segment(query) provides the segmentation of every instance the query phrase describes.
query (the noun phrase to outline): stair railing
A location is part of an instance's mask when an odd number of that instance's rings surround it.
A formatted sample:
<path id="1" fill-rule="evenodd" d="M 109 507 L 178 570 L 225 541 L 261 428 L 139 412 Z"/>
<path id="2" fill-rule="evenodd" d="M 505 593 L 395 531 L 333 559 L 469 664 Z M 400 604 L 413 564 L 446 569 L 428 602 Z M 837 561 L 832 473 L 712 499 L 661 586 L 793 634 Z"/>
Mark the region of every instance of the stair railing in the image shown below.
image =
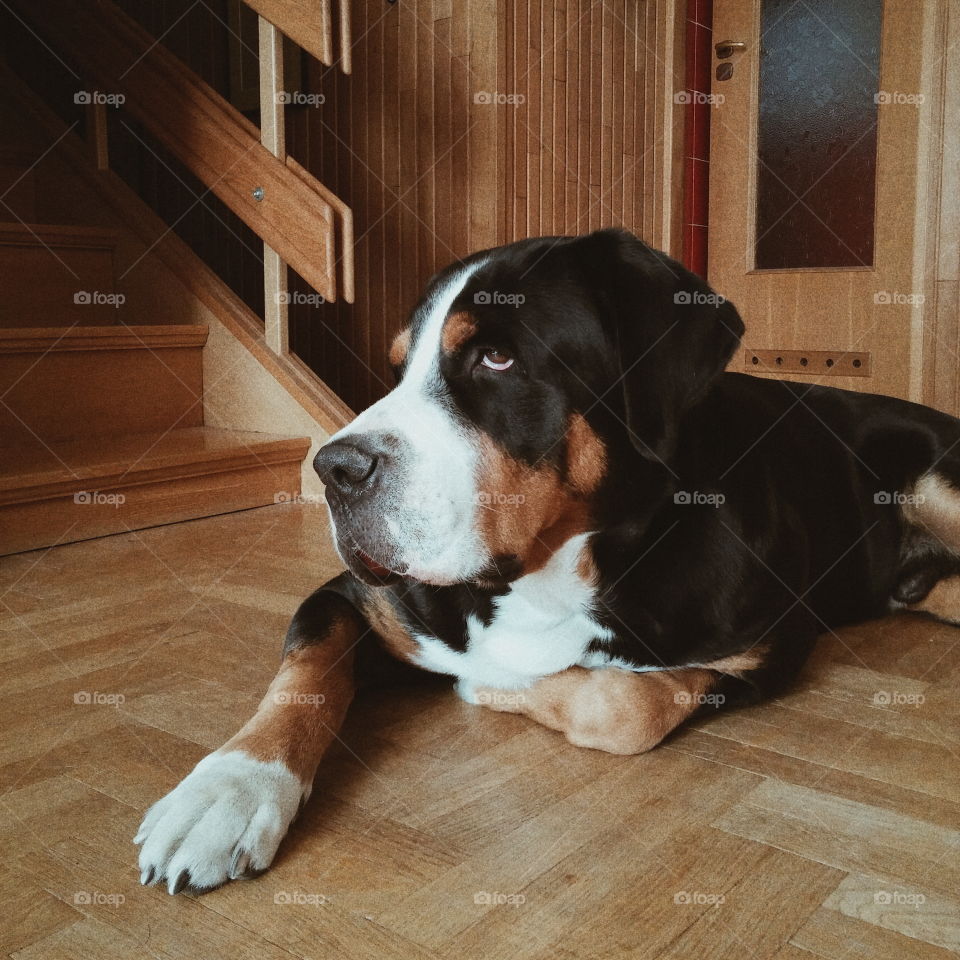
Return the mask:
<path id="1" fill-rule="evenodd" d="M 353 215 L 350 208 L 285 152 L 282 39 L 284 33 L 327 65 L 332 62 L 333 39 L 330 0 L 246 0 L 259 15 L 261 127 L 257 127 L 109 0 L 11 0 L 20 15 L 50 45 L 74 63 L 97 91 L 122 98 L 123 107 L 261 238 L 264 244 L 265 343 L 278 355 L 289 352 L 287 272 L 288 264 L 327 301 L 354 299 Z M 97 164 L 104 169 L 109 161 L 103 97 L 92 99 L 90 132 Z M 339 14 L 342 69 L 350 72 L 350 33 L 348 0 L 341 0 Z"/>

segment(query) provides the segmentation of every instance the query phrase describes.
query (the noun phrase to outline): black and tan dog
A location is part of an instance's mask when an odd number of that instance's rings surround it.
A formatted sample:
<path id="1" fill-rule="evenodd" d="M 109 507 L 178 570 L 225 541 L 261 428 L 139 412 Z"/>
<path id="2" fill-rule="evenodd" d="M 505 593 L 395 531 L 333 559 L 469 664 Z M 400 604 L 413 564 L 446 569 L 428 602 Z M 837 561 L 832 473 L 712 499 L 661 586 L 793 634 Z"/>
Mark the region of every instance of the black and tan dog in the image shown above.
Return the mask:
<path id="1" fill-rule="evenodd" d="M 478 254 L 438 274 L 391 351 L 399 385 L 333 438 L 316 456 L 346 572 L 305 600 L 290 625 L 279 674 L 248 724 L 148 811 L 140 830 L 142 882 L 205 888 L 267 867 L 310 788 L 319 760 L 336 734 L 353 695 L 358 652 L 371 642 L 427 670 L 452 675 L 466 700 L 522 713 L 563 733 L 573 744 L 624 754 L 649 750 L 693 713 L 747 704 L 779 692 L 796 674 L 821 630 L 904 607 L 933 609 L 934 586 L 960 569 L 960 421 L 905 401 L 723 372 L 744 331 L 737 311 L 684 268 L 623 231 L 604 231 L 586 237 L 533 239 Z"/>

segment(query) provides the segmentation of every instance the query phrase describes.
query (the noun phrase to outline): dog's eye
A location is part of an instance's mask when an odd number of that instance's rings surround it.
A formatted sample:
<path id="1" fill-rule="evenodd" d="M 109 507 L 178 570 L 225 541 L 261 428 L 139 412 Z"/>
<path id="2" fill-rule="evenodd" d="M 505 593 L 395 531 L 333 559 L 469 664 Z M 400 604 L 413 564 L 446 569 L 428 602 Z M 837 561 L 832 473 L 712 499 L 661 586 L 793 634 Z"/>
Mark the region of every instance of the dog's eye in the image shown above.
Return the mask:
<path id="1" fill-rule="evenodd" d="M 484 352 L 481 362 L 487 368 L 497 371 L 504 371 L 510 368 L 514 362 L 513 358 L 498 350 L 494 349 L 489 349 Z"/>

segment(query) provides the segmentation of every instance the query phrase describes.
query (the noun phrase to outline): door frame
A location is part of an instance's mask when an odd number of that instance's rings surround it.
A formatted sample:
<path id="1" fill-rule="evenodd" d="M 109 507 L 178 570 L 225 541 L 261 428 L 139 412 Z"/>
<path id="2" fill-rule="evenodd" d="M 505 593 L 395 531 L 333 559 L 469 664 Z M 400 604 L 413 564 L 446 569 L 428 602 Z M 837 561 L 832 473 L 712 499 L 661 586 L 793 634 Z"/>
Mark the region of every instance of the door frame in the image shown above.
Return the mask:
<path id="1" fill-rule="evenodd" d="M 918 242 L 915 254 L 915 273 L 925 301 L 913 311 L 910 397 L 955 415 L 960 414 L 960 129 L 946 119 L 960 115 L 960 65 L 948 56 L 952 47 L 960 48 L 960 12 L 947 0 L 938 0 L 925 6 L 929 12 L 924 31 L 923 56 L 924 89 L 929 92 L 921 116 L 926 137 L 920 142 L 921 194 L 917 199 Z"/>

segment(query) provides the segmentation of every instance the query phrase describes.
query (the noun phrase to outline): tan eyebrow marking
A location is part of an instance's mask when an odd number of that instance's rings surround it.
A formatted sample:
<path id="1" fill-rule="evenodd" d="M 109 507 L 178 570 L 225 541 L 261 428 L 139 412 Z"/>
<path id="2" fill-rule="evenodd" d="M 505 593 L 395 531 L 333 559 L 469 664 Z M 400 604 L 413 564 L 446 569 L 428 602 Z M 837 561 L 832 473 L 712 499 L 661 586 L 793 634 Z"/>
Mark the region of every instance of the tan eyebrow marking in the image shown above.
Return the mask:
<path id="1" fill-rule="evenodd" d="M 477 325 L 473 317 L 465 312 L 459 312 L 450 315 L 446 320 L 443 327 L 441 338 L 441 345 L 444 352 L 448 354 L 452 354 L 462 347 L 467 340 L 476 333 Z"/>
<path id="2" fill-rule="evenodd" d="M 388 357 L 389 361 L 393 366 L 398 367 L 402 365 L 406 358 L 409 350 L 411 335 L 410 327 L 406 327 L 397 334 L 393 341 L 389 350 Z"/>

